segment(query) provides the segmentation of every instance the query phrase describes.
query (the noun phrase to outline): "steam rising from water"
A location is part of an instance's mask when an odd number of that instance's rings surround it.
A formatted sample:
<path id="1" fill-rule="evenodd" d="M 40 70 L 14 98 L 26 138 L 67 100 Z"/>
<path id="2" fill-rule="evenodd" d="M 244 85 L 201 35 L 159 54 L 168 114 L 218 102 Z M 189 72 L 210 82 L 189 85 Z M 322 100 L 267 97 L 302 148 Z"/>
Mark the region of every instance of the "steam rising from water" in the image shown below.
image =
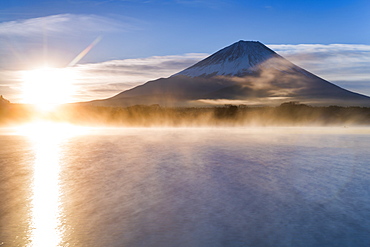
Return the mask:
<path id="1" fill-rule="evenodd" d="M 0 136 L 13 146 L 5 146 L 0 152 L 0 166 L 3 170 L 0 186 L 0 195 L 5 199 L 6 192 L 19 195 L 18 190 L 30 186 L 32 198 L 32 210 L 17 210 L 27 202 L 27 197 L 8 197 L 0 206 L 6 219 L 0 218 L 0 227 L 7 226 L 0 234 L 4 245 L 25 246 L 24 241 L 30 241 L 36 246 L 56 246 L 58 242 L 62 246 L 213 246 L 309 246 L 340 245 L 344 242 L 358 246 L 367 246 L 370 242 L 368 231 L 369 198 L 368 187 L 369 128 L 168 128 L 93 128 L 84 135 L 74 136 L 75 131 L 82 133 L 80 129 L 42 124 L 39 132 L 47 135 L 38 137 L 36 124 L 22 131 L 33 130 L 34 141 L 24 143 L 25 139 L 14 136 Z M 31 159 L 28 145 L 35 151 L 38 171 L 33 182 L 22 178 L 24 171 L 33 162 L 21 162 Z M 30 219 L 32 234 L 19 227 L 19 218 Z M 61 196 L 56 200 L 55 195 L 45 198 L 50 190 Z M 46 231 L 50 231 L 49 235 L 41 235 Z M 41 177 L 42 171 L 49 171 Z M 38 202 L 36 198 L 44 198 Z"/>

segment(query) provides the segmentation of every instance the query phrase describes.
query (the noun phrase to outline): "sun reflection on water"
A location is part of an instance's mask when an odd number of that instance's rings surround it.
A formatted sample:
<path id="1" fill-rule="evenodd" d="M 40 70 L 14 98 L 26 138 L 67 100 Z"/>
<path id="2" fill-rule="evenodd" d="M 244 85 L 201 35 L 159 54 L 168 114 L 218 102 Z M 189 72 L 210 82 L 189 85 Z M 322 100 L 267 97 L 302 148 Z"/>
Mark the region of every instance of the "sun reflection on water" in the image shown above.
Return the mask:
<path id="1" fill-rule="evenodd" d="M 60 201 L 60 193 L 61 195 L 59 180 L 61 152 L 61 145 L 67 139 L 78 134 L 84 133 L 85 129 L 71 125 L 46 122 L 38 122 L 19 127 L 19 133 L 30 138 L 35 151 L 34 171 L 32 189 L 31 210 L 30 237 L 30 246 L 39 247 L 48 247 L 61 246 L 62 236 L 63 232 L 61 218 L 62 215 Z"/>

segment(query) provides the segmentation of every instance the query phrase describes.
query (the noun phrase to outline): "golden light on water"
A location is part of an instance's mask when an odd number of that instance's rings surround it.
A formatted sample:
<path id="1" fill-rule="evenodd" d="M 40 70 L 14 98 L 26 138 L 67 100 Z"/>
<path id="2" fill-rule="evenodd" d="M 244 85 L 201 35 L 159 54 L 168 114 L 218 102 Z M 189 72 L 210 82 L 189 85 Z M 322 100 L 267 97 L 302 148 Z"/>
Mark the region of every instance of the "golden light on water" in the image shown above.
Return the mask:
<path id="1" fill-rule="evenodd" d="M 32 142 L 35 152 L 34 172 L 33 179 L 32 190 L 31 209 L 30 236 L 30 246 L 39 247 L 51 247 L 60 246 L 63 232 L 61 218 L 62 215 L 60 201 L 60 194 L 61 194 L 59 181 L 61 162 L 61 144 L 68 138 L 84 132 L 83 128 L 65 124 L 61 124 L 49 122 L 38 122 L 19 127 L 19 133 L 28 136 Z"/>
<path id="2" fill-rule="evenodd" d="M 59 172 L 60 168 L 59 165 L 60 147 L 58 138 L 50 138 L 44 135 L 34 140 L 34 146 L 36 150 L 36 159 L 34 165 L 33 195 L 32 202 L 32 246 L 58 246 L 61 240 L 61 232 L 59 227 L 60 223 L 59 200 L 59 194 L 60 194 L 58 182 Z"/>
<path id="3" fill-rule="evenodd" d="M 23 84 L 22 91 L 23 93 L 22 98 L 23 103 L 31 104 L 36 105 L 38 109 L 45 110 L 49 110 L 60 104 L 67 103 L 71 101 L 72 96 L 74 92 L 74 84 L 76 80 L 77 75 L 72 69 L 68 68 L 59 68 L 43 67 L 38 69 L 23 71 Z"/>

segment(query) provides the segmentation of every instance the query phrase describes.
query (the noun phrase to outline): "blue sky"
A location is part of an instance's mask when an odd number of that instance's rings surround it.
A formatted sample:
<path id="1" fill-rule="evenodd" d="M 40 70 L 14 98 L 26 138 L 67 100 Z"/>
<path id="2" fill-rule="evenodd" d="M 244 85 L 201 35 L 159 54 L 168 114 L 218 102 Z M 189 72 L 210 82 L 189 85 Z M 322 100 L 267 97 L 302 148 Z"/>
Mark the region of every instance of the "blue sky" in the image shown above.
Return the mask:
<path id="1" fill-rule="evenodd" d="M 102 38 L 74 68 L 84 75 L 80 78 L 74 100 L 82 100 L 109 97 L 126 89 L 151 79 L 169 76 L 214 52 L 239 40 L 256 40 L 260 41 L 295 63 L 326 79 L 350 90 L 370 95 L 370 12 L 370 1 L 366 0 L 277 1 L 269 0 L 144 0 L 104 0 L 100 1 L 72 0 L 9 0 L 0 2 L 0 93 L 11 100 L 17 102 L 21 101 L 19 93 L 22 81 L 16 72 L 36 67 L 46 61 L 58 67 L 66 66 L 83 50 L 98 37 Z"/>

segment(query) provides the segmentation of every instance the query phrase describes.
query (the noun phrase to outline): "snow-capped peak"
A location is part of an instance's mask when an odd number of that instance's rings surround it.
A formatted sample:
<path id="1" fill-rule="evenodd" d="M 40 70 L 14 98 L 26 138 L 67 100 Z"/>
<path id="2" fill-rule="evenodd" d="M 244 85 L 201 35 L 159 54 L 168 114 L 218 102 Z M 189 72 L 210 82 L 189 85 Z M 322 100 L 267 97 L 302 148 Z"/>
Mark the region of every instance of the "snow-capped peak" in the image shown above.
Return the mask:
<path id="1" fill-rule="evenodd" d="M 224 48 L 192 66 L 174 75 L 185 75 L 191 77 L 206 77 L 219 75 L 230 76 L 240 76 L 254 71 L 258 69 L 257 66 L 272 58 L 281 58 L 279 55 L 258 41 L 242 41 L 242 40 Z"/>

